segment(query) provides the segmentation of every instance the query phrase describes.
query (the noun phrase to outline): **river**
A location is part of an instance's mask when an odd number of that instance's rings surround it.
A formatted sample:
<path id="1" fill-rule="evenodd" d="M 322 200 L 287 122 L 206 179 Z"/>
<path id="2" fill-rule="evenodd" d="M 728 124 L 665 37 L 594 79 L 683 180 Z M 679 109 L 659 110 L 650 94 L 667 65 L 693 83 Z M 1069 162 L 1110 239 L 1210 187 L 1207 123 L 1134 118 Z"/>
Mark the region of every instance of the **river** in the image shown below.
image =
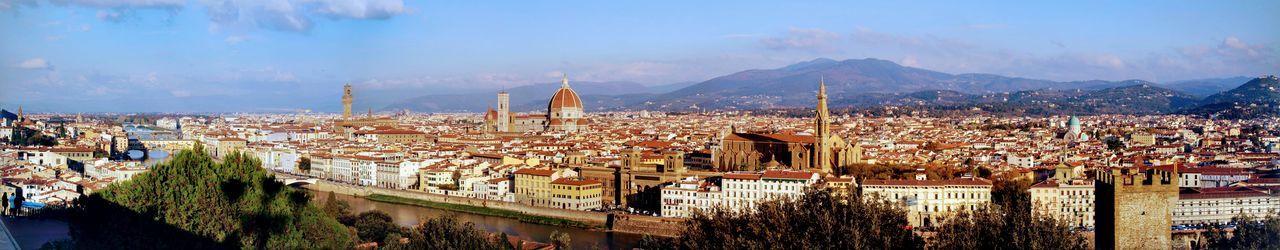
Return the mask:
<path id="1" fill-rule="evenodd" d="M 448 211 L 438 209 L 407 205 L 374 201 L 348 195 L 336 194 L 337 199 L 348 202 L 356 213 L 375 209 L 388 213 L 396 223 L 402 226 L 412 227 L 418 223 L 421 217 L 453 216 L 463 223 L 468 222 L 474 223 L 477 227 L 490 232 L 503 232 L 511 236 L 542 242 L 549 242 L 551 232 L 558 231 L 569 234 L 574 249 L 587 249 L 593 246 L 605 249 L 632 249 L 642 236 L 633 234 L 600 231 L 571 227 L 564 227 L 527 223 L 515 219 Z M 327 197 L 327 193 L 310 192 L 319 198 L 315 201 L 319 204 Z"/>

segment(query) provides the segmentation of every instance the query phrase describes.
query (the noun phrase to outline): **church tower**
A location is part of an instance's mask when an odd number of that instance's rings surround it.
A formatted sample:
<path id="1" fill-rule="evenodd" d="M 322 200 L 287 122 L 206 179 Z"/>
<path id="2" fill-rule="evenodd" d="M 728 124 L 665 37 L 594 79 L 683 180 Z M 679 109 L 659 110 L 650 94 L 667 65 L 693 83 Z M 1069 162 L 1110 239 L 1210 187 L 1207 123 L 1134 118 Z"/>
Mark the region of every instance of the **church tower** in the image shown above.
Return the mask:
<path id="1" fill-rule="evenodd" d="M 511 132 L 510 123 L 509 96 L 508 92 L 504 90 L 498 93 L 498 107 L 496 120 L 497 131 L 502 132 Z"/>
<path id="2" fill-rule="evenodd" d="M 824 79 L 820 79 L 820 85 L 817 97 L 817 103 L 815 119 L 815 144 L 814 148 L 815 152 L 813 155 L 816 162 L 812 166 L 818 169 L 823 173 L 831 173 L 832 169 L 831 163 L 832 163 L 831 151 L 832 143 L 829 129 L 830 119 L 827 104 Z"/>
<path id="3" fill-rule="evenodd" d="M 348 84 L 344 84 L 344 94 L 342 98 L 343 110 L 343 119 L 350 119 L 352 115 L 352 107 L 353 99 L 352 90 L 352 86 Z"/>

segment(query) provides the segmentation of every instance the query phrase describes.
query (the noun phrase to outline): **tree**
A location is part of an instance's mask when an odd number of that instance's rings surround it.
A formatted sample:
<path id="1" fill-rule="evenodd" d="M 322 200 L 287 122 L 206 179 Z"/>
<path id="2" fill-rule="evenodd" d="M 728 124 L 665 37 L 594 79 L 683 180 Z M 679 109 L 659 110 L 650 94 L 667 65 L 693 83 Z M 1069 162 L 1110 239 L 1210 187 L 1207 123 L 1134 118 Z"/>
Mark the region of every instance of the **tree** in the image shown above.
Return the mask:
<path id="1" fill-rule="evenodd" d="M 407 249 L 465 249 L 496 250 L 513 248 L 507 242 L 505 237 L 500 238 L 477 228 L 473 223 L 460 223 L 455 216 L 444 215 L 436 218 L 423 218 L 421 223 L 413 228 L 406 230 L 405 235 L 409 240 L 408 244 L 396 246 Z"/>
<path id="2" fill-rule="evenodd" d="M 379 242 L 380 244 L 386 244 L 381 241 L 393 234 L 399 235 L 400 227 L 394 224 L 390 215 L 385 212 L 378 210 L 371 210 L 358 214 L 353 227 L 357 230 L 357 234 L 361 242 Z"/>
<path id="3" fill-rule="evenodd" d="M 810 190 L 801 198 L 763 201 L 754 209 L 743 211 L 732 211 L 717 207 L 708 211 L 699 211 L 686 221 L 678 237 L 669 241 L 653 238 L 641 241 L 643 249 L 760 249 L 783 248 L 806 249 L 882 249 L 923 248 L 923 240 L 909 229 L 905 209 L 878 198 L 863 199 L 855 195 L 846 199 L 837 197 L 827 190 Z"/>
<path id="4" fill-rule="evenodd" d="M 1205 233 L 1206 241 L 1209 248 L 1214 249 L 1264 249 L 1273 248 L 1280 245 L 1280 213 L 1275 214 L 1271 214 L 1264 218 L 1260 219 L 1246 215 L 1239 215 L 1233 218 L 1231 224 L 1235 225 L 1234 231 L 1230 233 L 1226 231 L 1228 226 L 1220 225 L 1215 225 Z"/>
<path id="5" fill-rule="evenodd" d="M 674 250 L 675 248 L 674 244 L 672 239 L 653 236 L 654 235 L 645 234 L 637 243 L 636 248 L 647 250 Z"/>
<path id="6" fill-rule="evenodd" d="M 303 156 L 298 160 L 297 167 L 303 174 L 308 173 L 311 169 L 311 160 L 309 157 Z"/>
<path id="7" fill-rule="evenodd" d="M 1089 243 L 1083 236 L 1071 231 L 1069 226 L 1049 216 L 1025 213 L 1010 212 L 1002 208 L 991 206 L 986 206 L 973 211 L 962 211 L 945 220 L 937 232 L 932 248 L 945 249 L 1089 249 Z"/>
<path id="8" fill-rule="evenodd" d="M 555 248 L 557 250 L 561 250 L 572 249 L 571 244 L 571 240 L 570 236 L 566 233 L 561 232 L 557 231 L 553 231 L 550 236 L 551 243 Z"/>
<path id="9" fill-rule="evenodd" d="M 1030 179 L 1006 178 L 997 179 L 993 184 L 992 199 L 993 204 L 1003 209 L 1003 211 L 1030 215 L 1032 201 L 1028 190 L 1031 185 Z"/>
<path id="10" fill-rule="evenodd" d="M 147 172 L 135 176 L 129 180 L 111 185 L 72 202 L 69 222 L 71 243 L 82 248 L 135 249 L 217 249 L 234 248 L 277 249 L 316 248 L 329 249 L 350 248 L 355 240 L 345 227 L 318 207 L 310 204 L 310 197 L 307 193 L 287 187 L 261 168 L 257 159 L 241 153 L 228 154 L 220 163 L 201 151 L 183 150 L 167 161 L 154 166 Z"/>

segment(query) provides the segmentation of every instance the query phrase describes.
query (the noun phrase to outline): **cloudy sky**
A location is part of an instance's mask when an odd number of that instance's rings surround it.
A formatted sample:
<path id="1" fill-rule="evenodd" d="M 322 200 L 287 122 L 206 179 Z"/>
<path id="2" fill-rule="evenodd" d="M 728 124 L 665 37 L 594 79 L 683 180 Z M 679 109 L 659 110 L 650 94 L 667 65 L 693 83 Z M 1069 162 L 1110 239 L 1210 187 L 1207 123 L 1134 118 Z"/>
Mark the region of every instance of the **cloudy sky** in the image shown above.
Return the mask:
<path id="1" fill-rule="evenodd" d="M 914 2 L 907 4 L 864 2 L 647 1 L 623 3 L 595 1 L 529 1 L 507 2 L 367 0 L 0 0 L 0 107 L 12 109 L 19 104 L 36 111 L 267 111 L 300 108 L 335 110 L 341 85 L 349 81 L 375 103 L 432 93 L 471 91 L 554 81 L 564 72 L 574 81 L 629 81 L 649 85 L 697 81 L 752 68 L 774 68 L 819 57 L 843 59 L 872 57 L 949 73 L 988 73 L 1055 80 L 1140 79 L 1161 82 L 1190 79 L 1279 73 L 1280 1 L 1127 1 L 1042 3 L 1006 2 Z"/>

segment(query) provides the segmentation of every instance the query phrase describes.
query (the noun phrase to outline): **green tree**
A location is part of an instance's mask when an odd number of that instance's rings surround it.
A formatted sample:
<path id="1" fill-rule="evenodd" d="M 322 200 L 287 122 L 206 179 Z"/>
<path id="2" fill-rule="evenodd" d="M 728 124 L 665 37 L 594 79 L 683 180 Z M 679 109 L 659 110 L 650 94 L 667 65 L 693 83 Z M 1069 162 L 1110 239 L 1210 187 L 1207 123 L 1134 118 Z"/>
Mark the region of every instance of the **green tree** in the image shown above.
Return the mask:
<path id="1" fill-rule="evenodd" d="M 379 242 L 380 244 L 387 243 L 382 241 L 392 234 L 399 235 L 400 227 L 394 224 L 390 215 L 379 210 L 371 210 L 358 214 L 354 226 L 361 242 Z"/>
<path id="2" fill-rule="evenodd" d="M 550 236 L 551 244 L 558 250 L 562 250 L 571 249 L 571 240 L 570 236 L 566 233 L 561 232 L 557 231 L 553 231 Z"/>
<path id="3" fill-rule="evenodd" d="M 312 166 L 311 161 L 312 160 L 308 157 L 304 156 L 299 159 L 297 165 L 298 163 L 297 167 L 303 174 L 310 172 Z"/>
<path id="4" fill-rule="evenodd" d="M 1083 236 L 1071 231 L 1068 225 L 1048 216 L 1011 212 L 992 206 L 980 208 L 974 211 L 962 211 L 945 220 L 937 232 L 931 248 L 946 249 L 1089 249 L 1089 243 Z"/>
<path id="5" fill-rule="evenodd" d="M 227 248 L 282 249 L 313 248 L 332 249 L 351 248 L 355 240 L 345 227 L 318 207 L 309 203 L 310 198 L 307 193 L 289 188 L 261 168 L 259 160 L 240 153 L 231 153 L 219 163 L 201 151 L 183 150 L 170 159 L 127 181 L 113 184 L 73 203 L 71 217 L 69 221 L 71 242 L 78 247 L 118 249 L 223 249 Z"/>
<path id="6" fill-rule="evenodd" d="M 764 201 L 758 204 L 756 209 L 745 211 L 731 211 L 720 208 L 695 213 L 684 225 L 677 238 L 668 240 L 653 237 L 640 241 L 642 249 L 772 249 L 777 248 L 810 249 L 906 249 L 923 247 L 923 240 L 909 229 L 905 210 L 897 205 L 875 198 L 862 199 L 858 196 L 850 196 L 847 200 L 833 195 L 828 190 L 809 190 L 802 198 Z"/>
<path id="7" fill-rule="evenodd" d="M 1031 207 L 1032 201 L 1028 190 L 1031 185 L 1031 181 L 1026 179 L 1014 178 L 999 178 L 993 183 L 992 198 L 992 204 L 1002 208 L 1003 211 L 1027 215 L 1031 214 Z"/>
<path id="8" fill-rule="evenodd" d="M 409 243 L 402 246 L 408 249 L 470 249 L 487 250 L 508 249 L 513 246 L 508 245 L 505 238 L 499 238 L 479 229 L 473 223 L 460 223 L 455 216 L 444 215 L 436 218 L 424 218 L 422 223 L 406 231 L 405 237 L 409 238 Z"/>
<path id="9" fill-rule="evenodd" d="M 1260 219 L 1246 215 L 1241 215 L 1237 216 L 1232 219 L 1232 224 L 1236 225 L 1234 231 L 1228 233 L 1225 226 L 1220 225 L 1216 225 L 1205 233 L 1206 241 L 1209 248 L 1214 249 L 1273 249 L 1280 245 L 1280 213 L 1275 214 L 1271 214 L 1264 218 Z"/>

